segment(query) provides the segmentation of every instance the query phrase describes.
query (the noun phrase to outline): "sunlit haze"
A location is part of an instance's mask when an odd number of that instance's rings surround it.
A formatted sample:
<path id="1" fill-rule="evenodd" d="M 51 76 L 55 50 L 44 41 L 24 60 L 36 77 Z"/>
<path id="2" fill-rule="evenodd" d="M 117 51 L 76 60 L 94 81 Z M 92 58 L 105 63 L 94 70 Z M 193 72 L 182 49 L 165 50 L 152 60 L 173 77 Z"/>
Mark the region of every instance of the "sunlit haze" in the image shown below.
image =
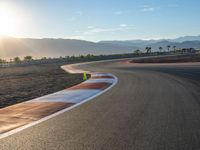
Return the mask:
<path id="1" fill-rule="evenodd" d="M 6 3 L 0 3 L 0 35 L 9 36 L 18 36 L 20 32 L 21 28 L 20 27 L 21 20 L 22 21 L 19 14 L 18 13 L 14 8 L 10 6 L 5 4 Z"/>
<path id="2" fill-rule="evenodd" d="M 80 39 L 93 41 L 108 40 L 147 39 L 172 38 L 188 35 L 198 35 L 198 29 L 200 25 L 200 12 L 199 8 L 200 2 L 196 0 L 192 1 L 184 0 L 169 0 L 165 1 L 155 0 L 109 0 L 111 1 L 103 0 L 99 1 L 93 0 L 61 0 L 57 1 L 53 0 L 38 1 L 32 0 L 0 0 L 0 34 L 18 37 L 43 38 L 61 38 Z"/>

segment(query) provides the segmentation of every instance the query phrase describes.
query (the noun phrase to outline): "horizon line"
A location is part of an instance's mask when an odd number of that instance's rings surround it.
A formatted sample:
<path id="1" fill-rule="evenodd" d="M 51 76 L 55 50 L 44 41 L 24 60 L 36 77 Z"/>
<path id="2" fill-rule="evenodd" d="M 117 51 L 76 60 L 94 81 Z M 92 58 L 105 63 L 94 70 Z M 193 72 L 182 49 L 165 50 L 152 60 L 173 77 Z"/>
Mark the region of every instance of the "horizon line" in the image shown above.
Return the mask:
<path id="1" fill-rule="evenodd" d="M 73 38 L 57 37 L 20 37 L 5 35 L 0 35 L 0 39 L 3 38 L 9 38 L 24 39 L 37 39 L 35 40 L 39 39 L 37 40 L 48 39 L 56 39 L 71 40 L 77 40 L 90 42 L 97 43 L 103 41 L 134 41 L 141 40 L 145 41 L 162 40 L 171 40 L 184 37 L 196 36 L 196 37 L 200 36 L 200 34 L 196 34 L 198 35 L 188 35 L 182 36 L 172 37 L 168 37 L 152 38 L 144 38 L 138 39 L 140 38 L 134 39 L 135 38 L 131 39 L 126 39 L 122 40 L 118 39 L 102 40 L 100 40 L 96 41 L 78 38 Z"/>

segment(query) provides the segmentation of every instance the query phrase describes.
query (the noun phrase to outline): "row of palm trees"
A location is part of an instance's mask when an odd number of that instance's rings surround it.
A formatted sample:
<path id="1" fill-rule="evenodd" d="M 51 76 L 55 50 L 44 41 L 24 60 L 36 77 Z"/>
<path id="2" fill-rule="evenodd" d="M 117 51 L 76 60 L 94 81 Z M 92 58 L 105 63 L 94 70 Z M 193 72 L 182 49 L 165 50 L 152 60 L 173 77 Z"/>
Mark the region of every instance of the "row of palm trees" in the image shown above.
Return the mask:
<path id="1" fill-rule="evenodd" d="M 146 47 L 145 49 L 147 54 L 151 53 L 152 48 L 150 47 Z M 169 45 L 167 45 L 168 53 L 170 50 L 171 46 Z M 164 47 L 159 47 L 159 51 L 162 52 L 163 48 Z M 174 53 L 176 50 L 176 46 L 173 46 Z"/>

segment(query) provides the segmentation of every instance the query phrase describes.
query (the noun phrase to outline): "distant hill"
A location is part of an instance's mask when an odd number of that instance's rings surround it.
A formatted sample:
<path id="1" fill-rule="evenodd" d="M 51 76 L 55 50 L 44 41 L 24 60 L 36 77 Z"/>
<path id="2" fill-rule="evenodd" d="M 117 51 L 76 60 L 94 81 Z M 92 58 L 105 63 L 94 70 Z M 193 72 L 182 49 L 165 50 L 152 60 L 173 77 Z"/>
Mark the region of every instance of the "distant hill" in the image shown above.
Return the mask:
<path id="1" fill-rule="evenodd" d="M 162 40 L 126 40 L 124 41 L 101 41 L 98 43 L 111 44 L 115 44 L 127 46 L 143 47 L 146 45 L 153 44 Z"/>
<path id="2" fill-rule="evenodd" d="M 178 48 L 200 48 L 200 36 L 186 36 L 175 39 L 171 39 L 163 40 L 164 39 L 156 40 L 138 40 L 116 41 L 107 41 L 93 42 L 80 40 L 66 39 L 36 39 L 20 38 L 4 37 L 0 37 L 0 58 L 9 59 L 17 56 L 22 57 L 29 55 L 33 56 L 35 58 L 47 57 L 51 57 L 70 56 L 75 55 L 73 56 L 92 54 L 96 55 L 105 54 L 110 54 L 129 53 L 136 49 L 144 50 L 146 46 L 151 46 L 153 51 L 157 51 L 159 47 L 163 47 L 163 50 L 166 50 L 167 45 L 170 45 L 171 47 L 175 46 Z"/>
<path id="3" fill-rule="evenodd" d="M 114 44 L 126 46 L 126 45 L 135 47 L 139 47 L 142 50 L 146 49 L 144 48 L 148 46 L 149 46 L 153 48 L 153 51 L 157 51 L 159 47 L 163 47 L 164 49 L 168 49 L 166 48 L 169 44 L 171 47 L 176 46 L 178 48 L 200 48 L 200 36 L 184 36 L 186 37 L 182 37 L 174 39 L 168 39 L 150 40 L 135 40 L 117 41 L 101 41 L 98 43 Z"/>
<path id="4" fill-rule="evenodd" d="M 125 53 L 129 53 L 133 51 L 133 49 L 137 49 L 137 47 L 131 46 L 118 45 L 114 44 L 97 43 L 86 41 L 79 40 L 63 39 L 27 39 L 4 37 L 5 38 L 0 38 L 0 58 L 9 58 L 19 56 L 19 57 L 23 57 L 29 55 L 30 55 L 36 58 L 40 58 L 44 56 L 49 57 L 72 56 L 72 55 L 76 56 L 81 55 L 93 54 L 97 55 L 102 54 L 112 54 Z"/>
<path id="5" fill-rule="evenodd" d="M 168 41 L 175 42 L 179 42 L 192 41 L 200 41 L 200 35 L 198 36 L 187 36 L 181 37 L 174 39 Z"/>
<path id="6" fill-rule="evenodd" d="M 166 42 L 176 43 L 180 43 L 188 41 L 200 41 L 200 35 L 198 36 L 186 36 L 173 39 L 167 39 L 151 40 L 133 40 L 117 41 L 100 41 L 99 43 L 113 44 L 126 45 L 130 46 L 143 47 L 149 45 L 159 43 L 157 44 L 161 44 L 158 42 Z M 167 43 L 169 44 L 171 43 Z"/>

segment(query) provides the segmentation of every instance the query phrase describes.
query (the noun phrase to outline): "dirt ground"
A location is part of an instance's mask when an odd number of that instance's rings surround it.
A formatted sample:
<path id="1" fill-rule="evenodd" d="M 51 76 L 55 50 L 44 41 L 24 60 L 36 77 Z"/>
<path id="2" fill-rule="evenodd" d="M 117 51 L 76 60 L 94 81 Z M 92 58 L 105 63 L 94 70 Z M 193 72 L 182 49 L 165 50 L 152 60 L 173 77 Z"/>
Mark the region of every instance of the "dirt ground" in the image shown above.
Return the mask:
<path id="1" fill-rule="evenodd" d="M 191 55 L 186 55 L 170 56 L 163 57 L 151 58 L 152 57 L 148 58 L 141 58 L 134 60 L 133 60 L 130 62 L 137 63 L 175 63 L 190 62 L 200 62 L 200 54 L 195 54 Z"/>
<path id="2" fill-rule="evenodd" d="M 20 67 L 0 68 L 0 108 L 1 108 L 18 103 L 25 101 L 58 91 L 77 84 L 81 82 L 82 82 L 82 74 L 69 74 L 64 71 L 60 68 L 61 64 L 47 64 L 45 65 L 35 65 Z"/>

